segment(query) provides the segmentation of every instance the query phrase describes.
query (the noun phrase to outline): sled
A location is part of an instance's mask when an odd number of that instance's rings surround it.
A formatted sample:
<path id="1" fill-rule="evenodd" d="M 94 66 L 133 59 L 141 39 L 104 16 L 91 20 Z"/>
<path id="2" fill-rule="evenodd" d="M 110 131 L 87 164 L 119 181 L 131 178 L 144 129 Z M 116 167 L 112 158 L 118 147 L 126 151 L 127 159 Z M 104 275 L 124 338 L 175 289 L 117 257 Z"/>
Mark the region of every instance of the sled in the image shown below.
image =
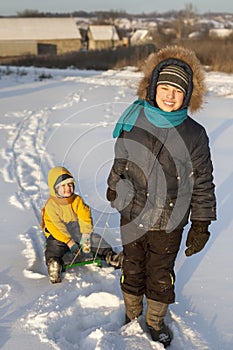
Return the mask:
<path id="1" fill-rule="evenodd" d="M 97 258 L 93 260 L 91 260 L 79 261 L 72 264 L 64 264 L 62 270 L 63 272 L 71 268 L 77 267 L 78 266 L 82 266 L 86 265 L 95 264 L 99 267 L 103 266 L 102 265 L 102 261 L 98 258 Z"/>
<path id="2" fill-rule="evenodd" d="M 69 254 L 66 255 L 68 255 L 68 259 L 64 258 L 64 263 L 62 268 L 62 272 L 69 270 L 67 269 L 76 268 L 74 267 L 89 265 L 94 264 L 98 266 L 98 267 L 102 267 L 102 260 L 97 256 L 93 257 L 92 253 L 87 255 L 89 256 L 85 257 L 84 254 L 80 254 L 77 259 L 73 262 L 72 263 L 72 259 L 69 258 Z"/>

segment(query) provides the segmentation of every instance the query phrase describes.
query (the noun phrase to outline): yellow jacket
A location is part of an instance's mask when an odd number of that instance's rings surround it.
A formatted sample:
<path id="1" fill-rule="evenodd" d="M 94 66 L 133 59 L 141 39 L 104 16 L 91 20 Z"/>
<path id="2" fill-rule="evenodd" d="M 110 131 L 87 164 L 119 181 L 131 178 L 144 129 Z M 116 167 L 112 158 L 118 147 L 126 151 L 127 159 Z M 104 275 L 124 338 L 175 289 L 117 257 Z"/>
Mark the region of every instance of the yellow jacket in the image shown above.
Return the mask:
<path id="1" fill-rule="evenodd" d="M 70 175 L 72 177 L 71 173 L 67 169 L 63 167 L 56 167 L 51 169 L 48 175 L 48 184 L 50 191 L 50 196 L 42 210 L 42 221 L 41 226 L 43 230 L 46 237 L 48 237 L 51 235 L 56 239 L 66 244 L 67 244 L 72 237 L 69 231 L 69 226 L 72 226 L 72 223 L 78 222 L 80 231 L 82 233 L 91 233 L 93 230 L 91 212 L 89 206 L 84 203 L 81 197 L 75 194 L 68 198 L 57 198 L 55 191 L 54 186 L 59 176 L 66 174 Z"/>

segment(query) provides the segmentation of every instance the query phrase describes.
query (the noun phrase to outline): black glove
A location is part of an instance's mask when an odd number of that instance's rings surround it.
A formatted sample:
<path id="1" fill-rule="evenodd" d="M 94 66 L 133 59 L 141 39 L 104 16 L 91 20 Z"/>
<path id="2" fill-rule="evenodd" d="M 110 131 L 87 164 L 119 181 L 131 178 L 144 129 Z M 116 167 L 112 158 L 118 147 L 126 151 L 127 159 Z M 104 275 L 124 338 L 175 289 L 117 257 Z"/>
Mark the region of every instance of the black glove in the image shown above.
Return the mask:
<path id="1" fill-rule="evenodd" d="M 210 236 L 210 234 L 208 231 L 208 227 L 210 223 L 210 221 L 193 221 L 190 230 L 189 230 L 186 242 L 187 249 L 185 251 L 186 256 L 190 256 L 201 251 L 204 247 L 208 240 Z"/>
<path id="2" fill-rule="evenodd" d="M 107 189 L 106 197 L 108 201 L 112 202 L 116 199 L 117 195 L 116 191 L 115 191 L 110 188 Z"/>

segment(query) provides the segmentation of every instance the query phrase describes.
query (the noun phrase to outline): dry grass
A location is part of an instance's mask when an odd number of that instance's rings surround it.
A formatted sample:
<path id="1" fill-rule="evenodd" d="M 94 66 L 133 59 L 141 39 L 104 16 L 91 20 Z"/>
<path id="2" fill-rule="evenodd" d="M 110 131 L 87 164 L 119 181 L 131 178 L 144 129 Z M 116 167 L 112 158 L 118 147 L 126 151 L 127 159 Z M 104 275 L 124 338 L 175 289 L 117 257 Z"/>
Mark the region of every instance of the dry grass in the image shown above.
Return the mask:
<path id="1" fill-rule="evenodd" d="M 104 70 L 124 67 L 128 65 L 132 66 L 137 65 L 137 63 L 146 58 L 150 53 L 155 51 L 156 49 L 154 45 L 146 45 L 142 46 L 136 46 L 128 48 L 124 47 L 120 47 L 115 49 L 92 51 L 80 51 L 67 54 L 63 55 L 49 55 L 31 56 L 21 57 L 17 59 L 15 58 L 11 60 L 5 61 L 5 64 L 12 64 L 18 66 L 34 66 L 38 67 L 59 68 L 63 68 L 72 67 L 82 69 L 87 69 Z"/>
<path id="2" fill-rule="evenodd" d="M 219 71 L 227 73 L 233 73 L 233 35 L 227 39 L 208 39 L 191 41 L 191 40 L 184 42 L 183 41 L 183 45 L 190 48 L 194 50 L 202 64 L 209 67 L 209 70 L 215 71 Z"/>
<path id="3" fill-rule="evenodd" d="M 121 68 L 127 66 L 136 66 L 140 68 L 141 62 L 152 52 L 156 51 L 156 46 L 152 44 L 148 45 L 128 47 L 120 47 L 113 50 L 106 50 L 86 52 L 76 52 L 64 55 L 57 56 L 55 55 L 33 56 L 22 57 L 17 59 L 11 60 L 9 58 L 7 64 L 13 64 L 19 66 L 31 66 L 55 68 L 62 68 L 73 67 L 81 69 L 87 69 L 104 70 L 117 68 Z M 189 40 L 177 42 L 177 40 L 175 43 L 193 49 L 204 66 L 208 66 L 209 70 L 225 72 L 226 73 L 233 73 L 233 36 L 226 39 L 214 39 L 206 38 L 198 40 Z M 174 40 L 169 43 L 174 44 Z"/>

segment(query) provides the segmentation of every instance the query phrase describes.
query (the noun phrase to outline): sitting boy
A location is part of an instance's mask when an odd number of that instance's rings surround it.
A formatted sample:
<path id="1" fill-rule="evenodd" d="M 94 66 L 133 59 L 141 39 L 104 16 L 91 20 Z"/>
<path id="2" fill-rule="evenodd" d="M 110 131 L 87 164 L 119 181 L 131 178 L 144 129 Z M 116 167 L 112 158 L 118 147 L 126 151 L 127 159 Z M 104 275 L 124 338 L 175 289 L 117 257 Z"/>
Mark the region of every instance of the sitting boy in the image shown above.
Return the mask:
<path id="1" fill-rule="evenodd" d="M 57 283 L 61 282 L 61 274 L 63 263 L 63 258 L 66 253 L 71 251 L 75 256 L 81 249 L 83 253 L 91 253 L 92 235 L 96 244 L 97 234 L 93 234 L 93 227 L 90 207 L 84 203 L 83 199 L 78 195 L 74 193 L 75 181 L 71 173 L 64 167 L 57 166 L 50 170 L 48 176 L 48 184 L 50 191 L 50 195 L 45 205 L 42 210 L 42 228 L 46 237 L 45 259 L 48 269 L 48 273 L 51 283 Z M 106 260 L 108 264 L 117 268 L 121 267 L 122 263 L 122 253 L 117 254 L 112 249 L 110 245 L 99 236 L 98 240 L 102 239 L 101 248 L 98 252 L 101 258 Z"/>

